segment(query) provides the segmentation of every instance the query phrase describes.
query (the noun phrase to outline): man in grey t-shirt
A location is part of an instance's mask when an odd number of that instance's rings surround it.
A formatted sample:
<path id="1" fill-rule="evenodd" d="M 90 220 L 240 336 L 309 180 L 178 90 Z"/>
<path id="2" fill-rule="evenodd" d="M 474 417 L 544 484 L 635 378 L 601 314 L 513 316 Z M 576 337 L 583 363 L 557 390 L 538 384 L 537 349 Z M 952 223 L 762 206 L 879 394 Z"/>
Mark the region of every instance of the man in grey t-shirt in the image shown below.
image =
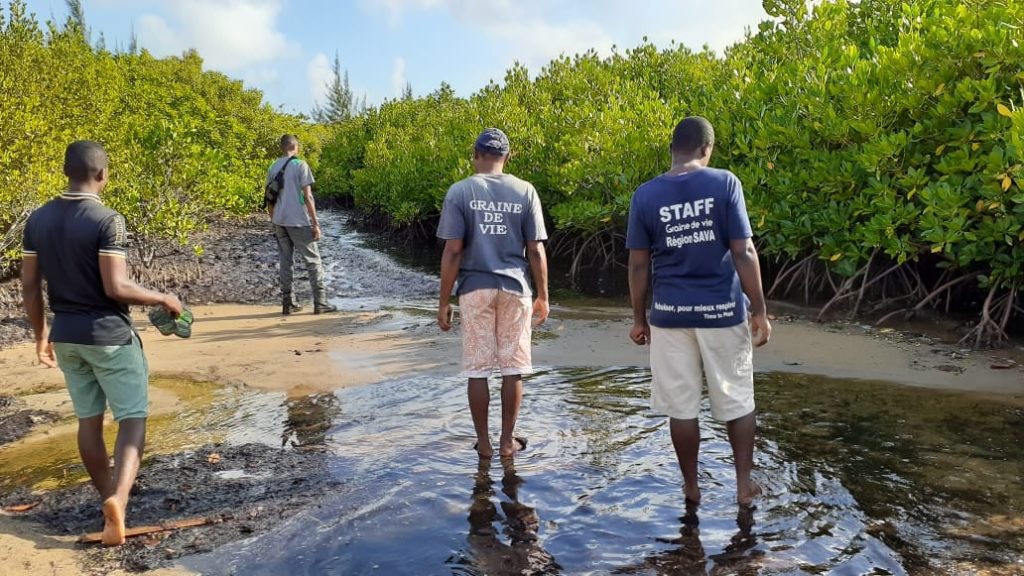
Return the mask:
<path id="1" fill-rule="evenodd" d="M 503 171 L 510 151 L 509 139 L 500 129 L 488 128 L 476 140 L 474 155 L 476 174 L 452 185 L 445 199 L 437 234 L 445 243 L 441 269 L 441 285 L 438 319 L 441 330 L 451 329 L 450 298 L 457 279 L 460 312 L 462 316 L 463 375 L 469 379 L 468 390 L 469 402 L 477 438 L 476 448 L 481 458 L 490 458 L 493 454 L 488 428 L 489 389 L 487 379 L 497 369 L 502 375 L 502 430 L 499 442 L 500 456 L 509 457 L 525 447 L 525 439 L 513 437 L 523 392 L 522 375 L 532 373 L 531 338 L 531 317 L 540 325 L 548 316 L 547 264 L 543 241 L 547 239 L 540 201 L 532 185 Z M 537 298 L 531 302 L 530 276 L 532 272 Z"/>
<path id="2" fill-rule="evenodd" d="M 287 315 L 301 310 L 293 296 L 293 277 L 292 270 L 294 253 L 298 252 L 305 263 L 314 299 L 314 314 L 334 312 L 337 308 L 327 303 L 322 262 L 317 243 L 321 237 L 312 190 L 312 185 L 315 181 L 308 164 L 297 157 L 299 146 L 298 138 L 288 134 L 281 138 L 280 144 L 282 155 L 269 168 L 266 179 L 268 185 L 283 170 L 283 185 L 275 203 L 268 205 L 279 249 L 280 265 L 280 279 L 282 294 L 282 314 Z"/>

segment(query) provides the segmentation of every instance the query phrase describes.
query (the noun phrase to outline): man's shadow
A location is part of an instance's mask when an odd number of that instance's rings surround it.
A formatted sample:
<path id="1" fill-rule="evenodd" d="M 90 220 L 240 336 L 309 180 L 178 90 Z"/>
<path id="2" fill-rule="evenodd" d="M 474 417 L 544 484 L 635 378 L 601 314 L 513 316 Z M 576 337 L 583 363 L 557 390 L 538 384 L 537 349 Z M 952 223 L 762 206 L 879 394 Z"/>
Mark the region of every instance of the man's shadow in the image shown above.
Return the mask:
<path id="1" fill-rule="evenodd" d="M 757 545 L 757 539 L 753 532 L 755 507 L 739 506 L 737 514 L 736 523 L 738 529 L 722 552 L 711 555 L 707 555 L 700 537 L 700 520 L 698 514 L 699 505 L 687 502 L 685 512 L 681 518 L 680 537 L 671 539 L 658 537 L 657 542 L 675 545 L 675 548 L 658 552 L 647 557 L 637 566 L 616 570 L 615 574 L 627 574 L 654 571 L 658 574 L 713 576 L 723 576 L 727 575 L 748 576 L 756 575 L 761 567 L 758 561 L 759 554 L 752 554 L 748 552 Z"/>
<path id="2" fill-rule="evenodd" d="M 468 518 L 470 528 L 467 538 L 472 566 L 481 573 L 495 576 L 531 574 L 535 575 L 562 574 L 562 569 L 553 556 L 539 545 L 538 532 L 540 521 L 535 509 L 519 502 L 519 488 L 525 481 L 516 474 L 513 459 L 502 459 L 503 476 L 501 482 L 501 491 L 509 500 L 498 497 L 499 505 L 495 504 L 495 483 L 490 477 L 491 460 L 481 459 L 475 476 Z M 500 535 L 507 537 L 507 543 L 502 541 Z"/>

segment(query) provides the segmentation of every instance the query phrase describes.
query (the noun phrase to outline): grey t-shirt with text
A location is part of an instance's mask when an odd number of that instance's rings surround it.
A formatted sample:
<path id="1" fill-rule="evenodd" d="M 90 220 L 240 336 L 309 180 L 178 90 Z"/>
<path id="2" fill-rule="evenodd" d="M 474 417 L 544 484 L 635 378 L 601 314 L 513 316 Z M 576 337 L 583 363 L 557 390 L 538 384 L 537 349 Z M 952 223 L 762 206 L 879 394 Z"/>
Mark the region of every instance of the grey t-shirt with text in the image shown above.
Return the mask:
<path id="1" fill-rule="evenodd" d="M 508 174 L 488 175 L 477 174 L 452 185 L 446 195 L 436 236 L 442 239 L 462 239 L 464 243 L 463 256 L 459 272 L 457 293 L 462 294 L 481 289 L 498 289 L 527 296 L 531 294 L 526 246 L 528 241 L 542 241 L 547 239 L 541 204 L 536 191 L 530 183 Z"/>
<path id="2" fill-rule="evenodd" d="M 267 185 L 275 177 L 285 161 L 290 161 L 284 173 L 284 185 L 274 206 L 272 220 L 275 225 L 297 227 L 307 227 L 311 225 L 305 204 L 304 187 L 312 185 L 315 181 L 309 165 L 296 157 L 281 157 L 274 162 L 268 171 L 266 179 Z"/>

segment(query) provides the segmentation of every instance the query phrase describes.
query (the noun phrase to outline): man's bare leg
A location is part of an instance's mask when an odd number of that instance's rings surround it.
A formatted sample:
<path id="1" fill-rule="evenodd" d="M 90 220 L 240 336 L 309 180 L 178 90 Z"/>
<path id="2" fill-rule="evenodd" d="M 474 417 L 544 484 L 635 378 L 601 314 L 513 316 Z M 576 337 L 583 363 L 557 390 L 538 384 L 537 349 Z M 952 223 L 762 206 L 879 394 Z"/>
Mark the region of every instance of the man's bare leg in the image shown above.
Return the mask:
<path id="1" fill-rule="evenodd" d="M 513 438 L 522 400 L 523 392 L 523 383 L 521 375 L 502 376 L 502 431 L 500 439 L 500 456 L 505 457 L 512 457 L 519 449 L 518 442 Z"/>
<path id="2" fill-rule="evenodd" d="M 490 459 L 493 455 L 493 450 L 491 446 L 488 427 L 489 393 L 488 382 L 486 378 L 470 378 L 468 382 L 468 396 L 471 413 L 477 438 L 477 450 L 480 457 Z"/>
<path id="3" fill-rule="evenodd" d="M 78 447 L 81 459 L 89 475 L 94 486 L 100 494 L 101 500 L 105 500 L 114 494 L 114 486 L 109 467 L 109 459 L 103 436 L 103 414 L 92 418 L 79 419 L 77 438 Z"/>
<path id="4" fill-rule="evenodd" d="M 700 442 L 700 434 L 699 423 L 697 419 L 689 419 L 685 420 L 670 418 L 670 428 L 671 436 L 683 478 L 683 488 L 685 500 L 693 504 L 699 504 L 701 500 L 701 494 L 698 481 L 698 458 Z"/>
<path id="5" fill-rule="evenodd" d="M 144 447 L 146 428 L 146 418 L 130 418 L 120 421 L 115 447 L 114 489 L 113 494 L 104 500 L 103 510 L 105 523 L 102 540 L 105 545 L 119 545 L 125 542 L 125 512 L 129 499 L 131 490 L 138 472 Z"/>
<path id="6" fill-rule="evenodd" d="M 752 411 L 749 415 L 727 422 L 727 429 L 729 440 L 733 450 L 737 480 L 737 503 L 746 506 L 751 504 L 755 498 L 761 494 L 761 488 L 750 478 L 753 465 L 753 454 L 756 426 L 756 413 Z"/>

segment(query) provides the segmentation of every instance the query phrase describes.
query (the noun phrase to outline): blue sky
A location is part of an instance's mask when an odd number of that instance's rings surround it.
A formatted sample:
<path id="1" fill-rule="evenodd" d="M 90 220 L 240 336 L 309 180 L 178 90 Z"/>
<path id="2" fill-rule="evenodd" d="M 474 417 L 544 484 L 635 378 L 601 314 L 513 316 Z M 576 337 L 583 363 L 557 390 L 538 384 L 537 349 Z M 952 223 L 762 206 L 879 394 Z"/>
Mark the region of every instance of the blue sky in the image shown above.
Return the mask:
<path id="1" fill-rule="evenodd" d="M 603 54 L 637 45 L 646 36 L 658 46 L 668 46 L 673 41 L 695 48 L 707 44 L 718 51 L 743 37 L 744 30 L 767 18 L 758 0 L 198 0 L 83 0 L 87 21 L 95 37 L 102 31 L 109 47 L 126 46 L 133 27 L 140 45 L 157 56 L 174 55 L 193 47 L 203 56 L 207 68 L 218 70 L 263 90 L 269 103 L 289 111 L 307 112 L 322 95 L 334 55 L 338 54 L 357 95 L 365 94 L 372 104 L 399 95 L 407 80 L 417 95 L 428 93 L 447 80 L 460 95 L 469 95 L 493 79 L 500 80 L 513 61 L 523 62 L 533 73 L 562 53 L 573 54 L 592 48 Z M 27 0 L 28 7 L 43 21 L 55 16 L 61 22 L 67 15 L 65 0 Z"/>

